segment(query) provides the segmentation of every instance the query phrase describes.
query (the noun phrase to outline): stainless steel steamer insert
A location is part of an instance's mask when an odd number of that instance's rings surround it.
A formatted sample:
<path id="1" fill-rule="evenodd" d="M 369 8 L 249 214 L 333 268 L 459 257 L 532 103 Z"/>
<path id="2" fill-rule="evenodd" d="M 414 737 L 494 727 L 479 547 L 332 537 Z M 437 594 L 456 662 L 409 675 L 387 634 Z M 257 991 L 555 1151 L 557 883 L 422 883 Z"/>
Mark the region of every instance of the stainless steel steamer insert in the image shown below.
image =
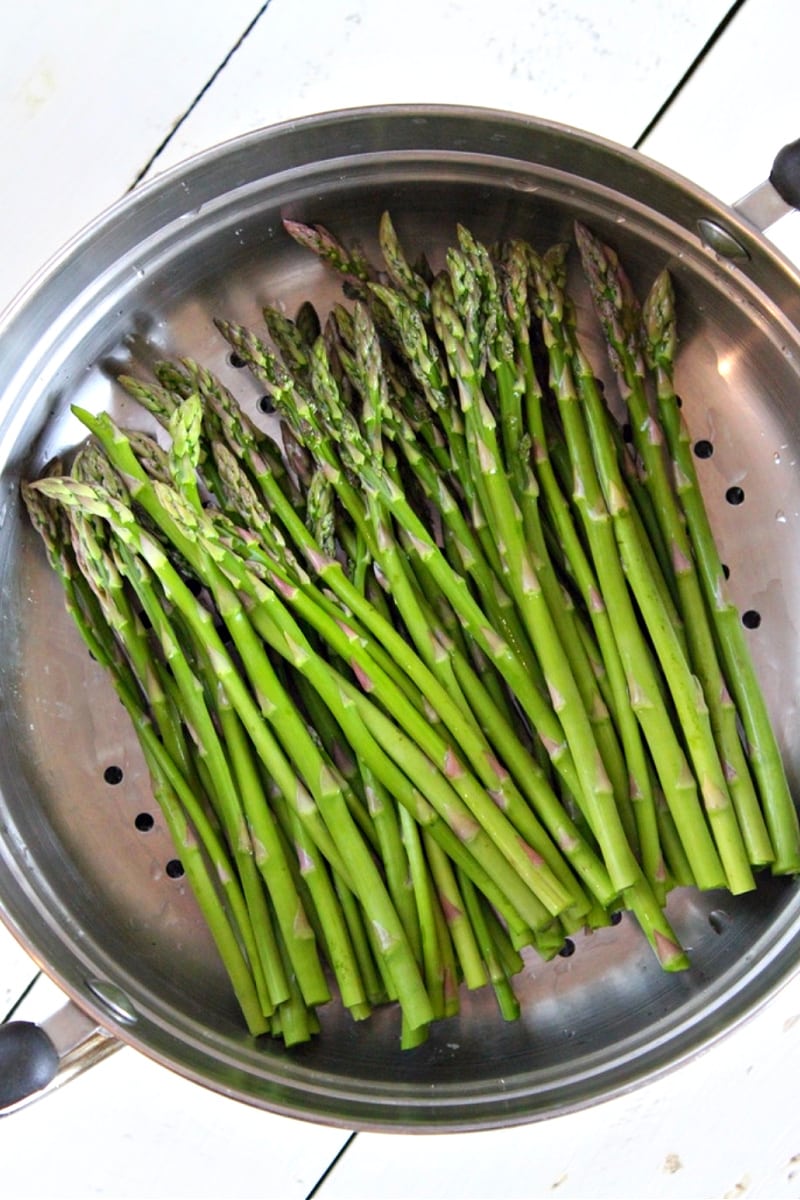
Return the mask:
<path id="1" fill-rule="evenodd" d="M 524 1016 L 514 1024 L 500 1021 L 491 995 L 468 995 L 459 1018 L 441 1023 L 426 1046 L 405 1055 L 398 1048 L 397 1014 L 390 1008 L 358 1026 L 334 1004 L 321 1011 L 322 1035 L 294 1052 L 247 1038 L 217 957 L 184 882 L 171 876 L 174 853 L 152 801 L 142 759 L 110 686 L 72 631 L 60 590 L 21 508 L 17 485 L 85 436 L 68 406 L 109 410 L 124 421 L 132 412 L 113 377 L 144 370 L 156 359 L 188 354 L 218 372 L 259 420 L 257 386 L 231 366 L 213 316 L 259 325 L 262 304 L 283 302 L 290 311 L 310 295 L 324 308 L 338 293 L 338 283 L 282 232 L 283 216 L 319 222 L 372 248 L 381 211 L 390 210 L 406 244 L 435 255 L 451 242 L 458 219 L 488 240 L 519 233 L 541 249 L 568 236 L 577 217 L 613 244 L 642 288 L 666 265 L 674 276 L 680 305 L 679 388 L 692 434 L 713 444 L 714 452 L 699 468 L 738 606 L 759 614 L 751 644 L 794 789 L 800 785 L 800 748 L 796 733 L 800 641 L 796 602 L 800 586 L 800 279 L 748 218 L 640 155 L 566 127 L 500 112 L 440 107 L 391 107 L 325 114 L 250 134 L 191 160 L 131 194 L 76 238 L 5 314 L 0 325 L 0 722 L 0 905 L 5 922 L 74 1003 L 50 1028 L 72 1069 L 83 1061 L 77 1026 L 98 1026 L 193 1080 L 248 1103 L 321 1122 L 402 1131 L 471 1129 L 529 1121 L 584 1106 L 672 1068 L 742 1020 L 794 973 L 800 949 L 800 897 L 794 881 L 766 879 L 747 896 L 675 892 L 668 911 L 694 962 L 688 973 L 664 975 L 630 922 L 581 939 L 576 955 L 546 964 L 532 958 L 519 986 Z M 588 297 L 578 290 L 581 320 L 591 329 Z M 743 490 L 744 504 L 726 502 L 731 486 Z M 40 1079 L 56 1069 L 52 1049 Z"/>

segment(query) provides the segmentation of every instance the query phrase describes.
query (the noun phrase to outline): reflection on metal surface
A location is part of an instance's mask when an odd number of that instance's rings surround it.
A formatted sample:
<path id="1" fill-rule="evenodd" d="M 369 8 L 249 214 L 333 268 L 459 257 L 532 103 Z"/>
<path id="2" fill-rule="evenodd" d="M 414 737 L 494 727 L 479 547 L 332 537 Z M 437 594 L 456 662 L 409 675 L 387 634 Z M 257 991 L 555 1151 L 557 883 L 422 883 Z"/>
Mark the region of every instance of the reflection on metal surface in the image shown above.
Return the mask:
<path id="1" fill-rule="evenodd" d="M 736 357 L 735 353 L 729 353 L 722 356 L 718 359 L 717 368 L 719 374 L 723 379 L 727 379 L 732 373 L 736 364 Z"/>

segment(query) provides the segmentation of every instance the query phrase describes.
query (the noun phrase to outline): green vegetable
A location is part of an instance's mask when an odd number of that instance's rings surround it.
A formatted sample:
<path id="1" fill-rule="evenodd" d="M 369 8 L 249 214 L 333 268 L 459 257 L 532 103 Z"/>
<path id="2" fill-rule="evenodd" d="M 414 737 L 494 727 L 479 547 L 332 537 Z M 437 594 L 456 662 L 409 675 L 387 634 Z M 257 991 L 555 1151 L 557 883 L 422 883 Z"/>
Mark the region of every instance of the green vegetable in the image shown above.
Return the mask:
<path id="1" fill-rule="evenodd" d="M 121 376 L 120 385 L 163 425 L 165 445 L 76 408 L 90 435 L 70 470 L 24 484 L 23 495 L 78 628 L 95 657 L 109 670 L 139 738 L 160 804 L 252 1035 L 269 1033 L 292 1045 L 316 1035 L 317 1009 L 335 997 L 360 1021 L 378 1004 L 398 1003 L 402 1047 L 423 1044 L 432 1022 L 459 1012 L 459 989 L 493 988 L 503 1019 L 520 1015 L 512 981 L 530 954 L 551 959 L 569 934 L 607 924 L 621 908 L 630 911 L 665 971 L 690 965 L 663 908 L 672 886 L 751 890 L 759 870 L 794 874 L 800 867 L 800 833 L 781 760 L 737 616 L 727 599 L 672 380 L 676 339 L 674 296 L 663 272 L 640 307 L 614 252 L 581 225 L 575 239 L 634 441 L 629 448 L 578 336 L 562 245 L 539 253 L 520 239 L 487 248 L 462 226 L 438 273 L 408 259 L 387 213 L 379 225 L 379 266 L 323 228 L 287 221 L 286 232 L 342 276 L 347 303 L 321 315 L 306 301 L 294 320 L 268 305 L 263 335 L 221 317 L 216 326 L 270 395 L 281 420 L 282 446 L 256 427 L 221 381 L 192 359 L 158 363 L 153 381 Z"/>

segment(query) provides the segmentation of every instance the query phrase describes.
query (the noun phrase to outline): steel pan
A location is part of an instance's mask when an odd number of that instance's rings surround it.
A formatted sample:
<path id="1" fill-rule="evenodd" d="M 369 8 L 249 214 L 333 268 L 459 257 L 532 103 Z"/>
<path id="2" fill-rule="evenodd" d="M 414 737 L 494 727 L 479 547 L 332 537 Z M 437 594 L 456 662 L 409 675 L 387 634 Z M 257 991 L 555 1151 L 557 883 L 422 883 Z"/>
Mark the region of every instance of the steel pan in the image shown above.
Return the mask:
<path id="1" fill-rule="evenodd" d="M 800 893 L 794 880 L 766 878 L 747 896 L 675 891 L 668 912 L 694 964 L 687 973 L 664 975 L 632 921 L 577 939 L 576 954 L 546 964 L 532 956 L 518 985 L 524 1014 L 515 1024 L 501 1021 L 491 994 L 464 994 L 460 1016 L 441 1023 L 423 1048 L 400 1052 L 398 1014 L 390 1007 L 357 1025 L 334 1003 L 321 1012 L 322 1033 L 310 1044 L 291 1051 L 247 1036 L 214 949 L 181 876 L 124 712 L 70 625 L 60 591 L 20 505 L 18 483 L 82 440 L 84 428 L 68 413 L 71 402 L 146 424 L 113 380 L 119 372 L 142 373 L 157 359 L 188 354 L 220 374 L 258 421 L 258 387 L 233 365 L 211 319 L 218 315 L 259 326 L 261 305 L 276 302 L 292 312 L 309 295 L 323 308 L 339 294 L 339 284 L 284 234 L 282 217 L 318 221 L 374 250 L 378 218 L 388 208 L 408 250 L 424 249 L 436 262 L 461 221 L 486 241 L 519 234 L 541 249 L 569 237 L 576 216 L 616 247 L 640 289 L 665 265 L 673 273 L 681 316 L 678 384 L 692 435 L 713 444 L 714 454 L 697 464 L 737 604 L 761 618 L 748 635 L 794 789 L 800 785 L 800 740 L 796 735 L 800 666 L 800 278 L 746 218 L 643 156 L 569 128 L 507 113 L 444 107 L 389 107 L 325 114 L 250 134 L 199 156 L 132 193 L 85 230 L 33 282 L 0 322 L 0 911 L 10 929 L 92 1023 L 190 1079 L 250 1104 L 319 1122 L 396 1131 L 464 1130 L 530 1121 L 591 1104 L 676 1066 L 745 1019 L 795 972 L 800 954 Z M 576 273 L 574 285 L 583 337 L 601 375 L 608 370 L 586 296 Z M 733 484 L 744 490 L 744 504 L 725 501 Z"/>

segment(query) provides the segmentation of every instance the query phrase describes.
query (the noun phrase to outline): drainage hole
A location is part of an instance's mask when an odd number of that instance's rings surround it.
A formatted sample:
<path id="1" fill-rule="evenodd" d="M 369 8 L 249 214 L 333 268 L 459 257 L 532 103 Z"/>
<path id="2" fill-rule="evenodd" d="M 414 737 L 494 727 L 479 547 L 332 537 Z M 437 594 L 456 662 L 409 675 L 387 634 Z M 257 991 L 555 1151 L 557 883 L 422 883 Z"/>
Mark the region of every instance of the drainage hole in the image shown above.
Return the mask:
<path id="1" fill-rule="evenodd" d="M 184 874 L 184 868 L 179 859 L 172 859 L 167 862 L 165 869 L 168 876 L 173 879 L 181 878 Z"/>
<path id="2" fill-rule="evenodd" d="M 117 785 L 123 780 L 123 771 L 118 765 L 111 765 L 106 768 L 103 773 L 103 777 L 106 783 L 110 785 Z"/>
<path id="3" fill-rule="evenodd" d="M 730 577 L 730 568 L 727 564 L 723 563 L 722 562 L 721 566 L 724 577 L 727 581 Z"/>
<path id="4" fill-rule="evenodd" d="M 622 919 L 622 912 L 618 910 L 612 913 L 610 919 L 612 927 L 621 923 Z"/>
<path id="5" fill-rule="evenodd" d="M 576 947 L 574 941 L 570 938 L 566 938 L 562 946 L 558 952 L 559 956 L 566 958 L 572 956 L 575 952 Z"/>
<path id="6" fill-rule="evenodd" d="M 712 442 L 706 439 L 699 439 L 694 446 L 694 452 L 697 457 L 701 459 L 708 459 L 714 454 L 714 447 Z"/>
<path id="7" fill-rule="evenodd" d="M 761 614 L 756 610 L 747 610 L 742 613 L 742 622 L 746 628 L 753 630 L 759 627 L 761 623 Z"/>
<path id="8" fill-rule="evenodd" d="M 134 818 L 134 824 L 136 829 L 141 832 L 149 832 L 154 826 L 155 820 L 152 814 L 148 812 L 141 812 Z"/>
<path id="9" fill-rule="evenodd" d="M 745 498 L 744 490 L 739 485 L 734 485 L 727 489 L 725 496 L 727 502 L 733 506 L 737 506 L 742 504 Z"/>
<path id="10" fill-rule="evenodd" d="M 231 366 L 238 369 L 244 368 L 247 365 L 246 360 L 241 357 L 236 351 L 232 351 L 228 357 L 228 361 Z"/>
<path id="11" fill-rule="evenodd" d="M 267 394 L 264 394 L 258 399 L 257 406 L 260 412 L 266 415 L 270 415 L 276 411 L 274 402 L 271 396 Z"/>

